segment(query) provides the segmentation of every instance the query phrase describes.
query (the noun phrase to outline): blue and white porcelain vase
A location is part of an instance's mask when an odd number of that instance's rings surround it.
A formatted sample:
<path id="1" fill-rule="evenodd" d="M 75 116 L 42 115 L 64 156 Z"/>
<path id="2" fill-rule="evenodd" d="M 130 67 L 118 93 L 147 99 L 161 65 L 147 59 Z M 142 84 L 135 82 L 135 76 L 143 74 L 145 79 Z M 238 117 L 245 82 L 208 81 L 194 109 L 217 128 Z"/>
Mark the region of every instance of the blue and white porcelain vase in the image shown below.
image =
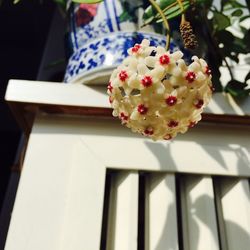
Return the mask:
<path id="1" fill-rule="evenodd" d="M 71 4 L 69 9 L 70 13 L 70 40 L 72 47 L 72 54 L 69 60 L 64 79 L 65 83 L 70 83 L 79 82 L 84 84 L 88 83 L 103 84 L 107 83 L 112 71 L 127 57 L 127 49 L 131 47 L 136 43 L 140 43 L 145 38 L 149 40 L 153 46 L 161 45 L 165 47 L 165 36 L 160 34 L 155 33 L 152 27 L 147 27 L 141 28 L 143 8 L 137 8 L 141 1 L 127 0 L 105 0 L 97 4 Z M 137 18 L 129 18 L 126 22 L 122 17 L 128 5 L 132 8 L 138 9 L 134 12 Z M 171 49 L 175 49 L 173 43 Z"/>

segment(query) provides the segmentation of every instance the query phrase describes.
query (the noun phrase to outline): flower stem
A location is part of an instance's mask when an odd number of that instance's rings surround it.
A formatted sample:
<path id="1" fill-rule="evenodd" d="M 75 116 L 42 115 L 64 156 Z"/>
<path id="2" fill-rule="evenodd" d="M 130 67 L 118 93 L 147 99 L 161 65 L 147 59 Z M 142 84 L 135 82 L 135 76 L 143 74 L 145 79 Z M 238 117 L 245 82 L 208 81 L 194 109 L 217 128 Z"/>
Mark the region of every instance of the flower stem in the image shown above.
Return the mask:
<path id="1" fill-rule="evenodd" d="M 231 79 L 234 80 L 234 75 L 229 64 L 228 63 L 226 57 L 224 57 L 223 60 L 224 61 L 227 68 L 229 72 Z"/>
<path id="2" fill-rule="evenodd" d="M 149 1 L 151 4 L 156 10 L 160 15 L 163 21 L 165 27 L 167 31 L 166 40 L 166 49 L 168 50 L 170 42 L 170 29 L 168 21 L 163 12 L 159 6 L 155 1 L 156 0 L 149 0 Z"/>
<path id="3" fill-rule="evenodd" d="M 184 8 L 181 0 L 177 0 L 178 3 L 182 12 L 181 20 L 181 24 L 183 24 L 186 20 L 185 19 Z"/>

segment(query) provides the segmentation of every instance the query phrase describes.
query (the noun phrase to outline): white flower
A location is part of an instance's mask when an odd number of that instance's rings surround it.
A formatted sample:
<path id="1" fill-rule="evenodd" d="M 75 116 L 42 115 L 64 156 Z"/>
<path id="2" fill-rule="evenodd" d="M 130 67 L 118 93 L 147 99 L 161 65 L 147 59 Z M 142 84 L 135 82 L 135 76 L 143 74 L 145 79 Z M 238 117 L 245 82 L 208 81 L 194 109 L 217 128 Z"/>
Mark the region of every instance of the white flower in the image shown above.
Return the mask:
<path id="1" fill-rule="evenodd" d="M 183 54 L 180 50 L 171 54 L 162 47 L 152 47 L 148 40 L 143 40 L 141 44 L 137 44 L 128 50 L 130 56 L 126 58 L 120 66 L 114 70 L 111 76 L 107 91 L 113 111 L 113 115 L 119 118 L 123 124 L 129 128 L 134 132 L 140 133 L 155 140 L 162 139 L 168 140 L 173 138 L 179 133 L 184 133 L 201 119 L 201 113 L 210 100 L 212 93 L 211 88 L 212 84 L 211 79 L 211 73 L 204 59 L 200 59 L 196 56 L 192 57 L 193 62 L 188 66 L 182 58 Z"/>

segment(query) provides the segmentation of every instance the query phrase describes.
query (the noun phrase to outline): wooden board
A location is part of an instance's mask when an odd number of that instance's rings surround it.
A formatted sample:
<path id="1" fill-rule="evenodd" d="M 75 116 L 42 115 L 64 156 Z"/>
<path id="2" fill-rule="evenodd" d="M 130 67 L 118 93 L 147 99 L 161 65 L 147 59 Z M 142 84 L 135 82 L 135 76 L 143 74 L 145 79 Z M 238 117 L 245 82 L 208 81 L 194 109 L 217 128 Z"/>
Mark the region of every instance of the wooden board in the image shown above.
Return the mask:
<path id="1" fill-rule="evenodd" d="M 106 92 L 106 86 L 88 86 L 80 84 L 69 84 L 46 82 L 33 81 L 15 80 L 10 80 L 7 89 L 5 98 L 8 103 L 21 127 L 26 133 L 28 135 L 32 126 L 35 113 L 39 111 L 56 114 L 101 116 L 112 117 L 112 113 Z M 238 103 L 229 96 L 221 93 L 215 93 L 213 98 L 203 115 L 203 122 L 218 123 L 235 124 L 250 125 L 250 97 Z"/>

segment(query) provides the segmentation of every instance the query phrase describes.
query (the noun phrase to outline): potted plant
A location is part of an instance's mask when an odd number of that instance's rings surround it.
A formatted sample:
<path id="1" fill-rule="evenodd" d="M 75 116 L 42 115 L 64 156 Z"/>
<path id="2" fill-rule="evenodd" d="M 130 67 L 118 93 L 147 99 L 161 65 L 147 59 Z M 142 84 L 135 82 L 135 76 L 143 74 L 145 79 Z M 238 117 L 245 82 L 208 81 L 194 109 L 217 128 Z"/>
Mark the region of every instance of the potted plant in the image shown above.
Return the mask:
<path id="1" fill-rule="evenodd" d="M 203 57 L 207 60 L 212 71 L 214 87 L 216 91 L 225 91 L 236 97 L 243 97 L 249 95 L 248 81 L 250 77 L 250 72 L 239 80 L 232 70 L 232 66 L 239 63 L 243 54 L 245 55 L 250 52 L 249 42 L 250 36 L 247 22 L 249 22 L 249 5 L 248 1 L 243 2 L 233 1 L 220 1 L 219 5 L 216 1 L 201 0 L 195 1 L 182 1 L 183 9 L 175 0 L 160 0 L 155 2 L 157 3 L 170 23 L 170 34 L 173 40 L 170 49 L 173 49 L 174 44 L 183 49 L 187 57 L 193 54 Z M 91 33 L 91 23 L 93 31 L 93 23 L 97 21 L 97 11 L 98 5 L 102 5 L 108 8 L 117 9 L 115 18 L 116 26 L 108 30 L 108 34 L 123 30 L 133 32 L 138 31 L 154 32 L 163 35 L 162 22 L 162 18 L 149 1 L 138 1 L 134 4 L 130 1 L 126 0 L 118 1 L 105 1 L 108 2 L 115 2 L 116 6 L 107 6 L 107 3 L 100 1 L 78 1 L 83 3 L 76 6 L 78 7 L 71 7 L 71 17 L 74 23 L 71 26 L 75 33 L 78 28 L 82 28 L 78 39 L 77 34 L 71 34 L 71 38 L 74 49 L 78 48 L 88 40 L 93 39 L 94 36 L 102 35 L 106 34 L 104 29 L 104 34 L 98 34 L 99 30 Z M 199 47 L 191 51 L 184 48 L 181 38 L 181 32 L 178 26 L 181 22 L 181 14 L 185 12 L 186 19 L 190 22 L 199 43 Z M 221 73 L 220 68 L 223 66 L 228 70 L 230 77 L 223 87 L 221 82 Z M 136 37 L 136 33 L 134 33 L 134 39 L 126 42 L 123 53 L 126 55 L 126 49 L 134 44 L 137 39 L 140 43 L 140 38 Z M 112 13 L 110 13 L 110 18 L 107 25 L 112 25 Z M 76 72 L 81 71 L 82 63 L 76 70 Z M 88 67 L 94 67 L 95 63 L 92 57 L 92 64 Z M 105 29 L 104 22 L 100 21 L 102 28 Z M 83 53 L 86 58 L 86 53 L 82 51 L 80 57 Z M 109 64 L 112 64 L 111 60 L 107 60 Z M 143 13 L 142 17 L 138 12 Z M 101 56 L 101 62 L 104 62 Z M 119 1 L 119 6 L 116 5 Z M 88 4 L 93 2 L 93 5 Z M 85 34 L 85 39 L 82 38 Z M 235 33 L 233 29 L 237 30 Z M 151 25 L 151 27 L 146 26 Z"/>
<path id="2" fill-rule="evenodd" d="M 72 49 L 72 54 L 69 59 L 65 75 L 65 82 L 95 83 L 107 84 L 112 71 L 128 56 L 128 47 L 137 50 L 137 46 L 145 37 L 151 42 L 150 46 L 165 45 L 171 54 L 176 50 L 181 50 L 188 65 L 193 55 L 203 58 L 208 62 L 208 68 L 203 67 L 202 74 L 212 75 L 213 90 L 220 93 L 215 95 L 203 118 L 208 121 L 217 121 L 219 116 L 223 122 L 249 124 L 249 110 L 248 106 L 249 100 L 248 96 L 250 91 L 248 86 L 249 76 L 249 67 L 245 67 L 240 74 L 235 74 L 233 67 L 247 58 L 242 59 L 243 55 L 249 53 L 249 44 L 247 43 L 249 36 L 249 4 L 235 1 L 221 2 L 218 7 L 215 1 L 199 0 L 192 4 L 190 1 L 158 0 L 139 1 L 134 3 L 130 0 L 110 1 L 93 1 L 79 0 L 80 3 L 71 2 L 68 4 L 59 2 L 69 13 L 70 20 L 69 39 Z M 208 102 L 196 97 L 193 104 L 203 108 Z M 119 111 L 115 115 L 126 121 L 127 114 Z M 137 108 L 138 112 L 143 114 L 147 109 L 139 103 Z M 242 38 L 232 30 L 232 25 L 240 30 Z M 193 123 L 192 118 L 184 122 L 186 128 Z M 186 80 L 191 82 L 193 75 L 189 74 Z M 112 85 L 108 84 L 108 93 L 111 94 Z M 195 123 L 201 118 L 200 114 L 194 118 Z M 127 95 L 126 90 L 124 89 L 121 95 Z M 168 123 L 175 127 L 177 123 Z M 114 98 L 110 95 L 110 103 Z M 111 114 L 110 109 L 105 114 Z M 103 107 L 108 107 L 104 103 Z M 149 133 L 153 132 L 149 128 Z"/>
<path id="3" fill-rule="evenodd" d="M 250 78 L 250 73 L 245 70 L 240 76 L 235 74 L 232 68 L 243 63 L 249 63 L 249 58 L 242 59 L 243 55 L 250 53 L 250 47 L 249 43 L 250 37 L 249 21 L 250 5 L 248 0 L 228 0 L 230 1 L 202 0 L 193 1 L 185 0 L 181 1 L 171 0 L 155 0 L 156 3 L 162 11 L 167 19 L 170 23 L 170 35 L 172 39 L 170 46 L 170 50 L 174 50 L 176 46 L 180 47 L 184 52 L 187 58 L 194 54 L 206 59 L 211 69 L 213 78 L 213 84 L 216 91 L 220 92 L 224 91 L 229 93 L 234 97 L 244 97 L 248 96 L 250 91 L 248 86 L 248 82 Z M 163 38 L 164 30 L 162 26 L 162 20 L 161 16 L 148 0 L 135 1 L 127 0 L 106 1 L 100 0 L 53 0 L 64 11 L 68 13 L 68 18 L 70 22 L 69 29 L 70 57 L 68 66 L 65 76 L 65 82 L 71 82 L 79 78 L 79 74 L 85 70 L 85 83 L 90 76 L 90 80 L 98 81 L 98 72 L 94 78 L 97 64 L 107 64 L 105 69 L 101 70 L 108 75 L 110 75 L 111 70 L 107 70 L 108 66 L 115 64 L 119 64 L 123 58 L 127 56 L 127 49 L 137 42 L 141 42 L 143 38 L 138 31 L 145 32 L 150 35 L 146 37 L 151 39 L 156 43 L 162 45 L 164 44 Z M 179 27 L 182 21 L 181 14 L 185 14 L 186 18 L 190 23 L 198 42 L 199 46 L 194 50 L 186 49 L 181 38 L 181 31 Z M 100 41 L 89 44 L 90 50 L 88 47 L 80 48 L 98 38 L 105 36 L 110 37 L 113 42 L 116 42 L 112 36 L 119 32 L 128 32 L 127 37 L 122 44 L 113 47 L 113 50 L 104 58 L 103 53 L 107 53 L 107 50 L 100 51 L 106 46 L 104 41 L 102 48 L 98 47 Z M 221 78 L 221 71 L 228 71 L 230 77 L 222 83 Z M 22 0 L 14 0 L 14 4 L 18 3 Z M 107 80 L 101 77 L 99 81 Z M 159 34 L 153 37 L 152 33 Z M 120 52 L 120 57 L 116 54 Z"/>

